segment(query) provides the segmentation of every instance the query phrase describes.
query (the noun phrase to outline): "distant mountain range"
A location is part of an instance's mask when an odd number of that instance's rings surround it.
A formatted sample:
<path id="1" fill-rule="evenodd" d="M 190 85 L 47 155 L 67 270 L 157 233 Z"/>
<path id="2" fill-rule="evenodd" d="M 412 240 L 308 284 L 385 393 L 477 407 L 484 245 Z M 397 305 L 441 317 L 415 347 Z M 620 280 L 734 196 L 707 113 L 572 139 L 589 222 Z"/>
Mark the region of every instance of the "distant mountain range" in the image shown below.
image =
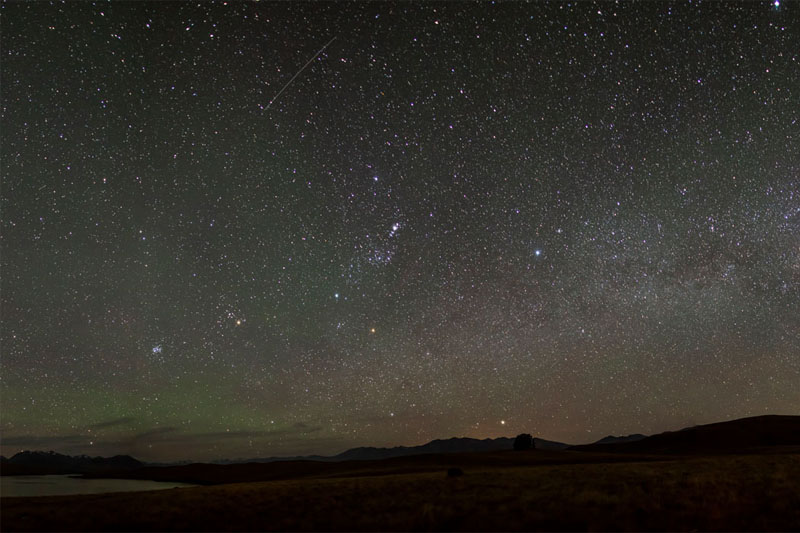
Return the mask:
<path id="1" fill-rule="evenodd" d="M 310 455 L 306 456 L 211 460 L 211 464 L 267 463 L 285 461 L 308 461 L 331 462 L 376 460 L 415 455 L 512 450 L 514 438 L 482 439 L 464 438 L 436 439 L 424 445 L 407 447 L 403 446 L 389 448 L 367 447 L 353 448 L 334 456 Z M 9 459 L 2 458 L 0 471 L 1 475 L 90 473 L 106 470 L 123 470 L 137 468 L 146 465 L 129 456 L 117 456 L 110 458 L 79 456 L 72 457 L 52 452 L 27 451 L 18 453 Z M 568 444 L 535 438 L 535 448 L 546 450 L 562 450 L 568 448 Z M 171 466 L 189 464 L 189 461 L 169 463 L 148 463 L 147 466 Z"/>
<path id="2" fill-rule="evenodd" d="M 5 475 L 34 475 L 90 473 L 94 472 L 128 470 L 142 467 L 143 463 L 127 455 L 118 455 L 110 458 L 82 456 L 67 456 L 52 451 L 48 452 L 36 451 L 23 451 L 9 458 L 0 457 L 0 474 Z"/>
<path id="3" fill-rule="evenodd" d="M 334 456 L 321 456 L 317 455 L 288 457 L 272 457 L 213 461 L 217 464 L 229 464 L 253 462 L 263 463 L 280 461 L 311 460 L 329 462 L 360 460 L 376 460 L 415 455 L 435 453 L 456 453 L 509 450 L 513 449 L 514 438 L 501 437 L 494 439 L 453 438 L 447 439 L 437 439 L 423 445 L 407 447 L 401 446 L 388 448 L 370 447 L 359 447 L 350 449 Z M 570 445 L 538 438 L 534 438 L 535 448 L 546 450 L 560 450 L 567 449 Z"/>
<path id="4" fill-rule="evenodd" d="M 537 450 L 558 450 L 647 454 L 676 453 L 725 453 L 778 446 L 800 446 L 800 416 L 768 415 L 692 427 L 650 436 L 635 434 L 624 436 L 607 436 L 592 444 L 574 446 L 538 438 L 533 439 Z M 294 461 L 334 463 L 348 461 L 370 461 L 427 454 L 473 453 L 512 450 L 514 438 L 491 439 L 453 438 L 435 440 L 420 446 L 401 446 L 389 448 L 365 447 L 353 448 L 334 456 L 320 456 L 274 457 L 213 461 L 217 466 L 250 463 L 268 463 Z M 153 463 L 146 465 L 126 454 L 109 458 L 82 456 L 68 456 L 52 452 L 25 451 L 8 458 L 0 457 L 0 475 L 43 474 L 101 474 L 108 471 L 129 471 L 145 466 L 154 467 L 179 465 L 187 462 L 164 464 Z"/>

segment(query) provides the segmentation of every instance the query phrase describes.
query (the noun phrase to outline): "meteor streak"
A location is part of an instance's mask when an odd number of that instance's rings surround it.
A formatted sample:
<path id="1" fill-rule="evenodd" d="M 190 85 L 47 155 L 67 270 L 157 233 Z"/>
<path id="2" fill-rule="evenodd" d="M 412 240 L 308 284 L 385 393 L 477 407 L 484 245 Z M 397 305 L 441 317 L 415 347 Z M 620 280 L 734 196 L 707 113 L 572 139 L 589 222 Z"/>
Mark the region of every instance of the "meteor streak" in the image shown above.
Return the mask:
<path id="1" fill-rule="evenodd" d="M 324 45 L 312 58 L 308 60 L 298 72 L 290 79 L 270 101 L 268 105 L 266 106 L 265 111 L 268 110 L 271 106 L 296 78 L 334 41 L 336 37 L 334 37 Z"/>

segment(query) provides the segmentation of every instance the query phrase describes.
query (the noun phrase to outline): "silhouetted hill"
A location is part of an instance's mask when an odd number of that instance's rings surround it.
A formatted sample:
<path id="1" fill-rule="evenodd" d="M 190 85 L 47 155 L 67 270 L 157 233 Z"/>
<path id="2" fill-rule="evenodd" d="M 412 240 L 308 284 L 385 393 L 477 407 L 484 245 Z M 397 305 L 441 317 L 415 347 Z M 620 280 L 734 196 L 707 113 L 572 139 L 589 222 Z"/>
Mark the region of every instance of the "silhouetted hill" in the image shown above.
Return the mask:
<path id="1" fill-rule="evenodd" d="M 83 456 L 67 456 L 52 451 L 48 452 L 38 451 L 25 451 L 16 454 L 3 462 L 1 475 L 17 475 L 74 474 L 108 471 L 118 471 L 135 469 L 144 466 L 141 462 L 127 455 L 120 455 L 109 458 Z"/>
<path id="2" fill-rule="evenodd" d="M 776 415 L 766 415 L 691 427 L 677 431 L 658 434 L 635 441 L 611 443 L 597 443 L 571 447 L 570 450 L 600 452 L 665 453 L 712 453 L 717 452 L 726 453 L 780 446 L 800 446 L 800 416 Z"/>
<path id="3" fill-rule="evenodd" d="M 647 437 L 647 435 L 639 434 L 633 434 L 625 436 L 619 436 L 619 437 L 611 435 L 605 437 L 592 444 L 610 444 L 628 442 L 632 442 L 641 440 Z"/>

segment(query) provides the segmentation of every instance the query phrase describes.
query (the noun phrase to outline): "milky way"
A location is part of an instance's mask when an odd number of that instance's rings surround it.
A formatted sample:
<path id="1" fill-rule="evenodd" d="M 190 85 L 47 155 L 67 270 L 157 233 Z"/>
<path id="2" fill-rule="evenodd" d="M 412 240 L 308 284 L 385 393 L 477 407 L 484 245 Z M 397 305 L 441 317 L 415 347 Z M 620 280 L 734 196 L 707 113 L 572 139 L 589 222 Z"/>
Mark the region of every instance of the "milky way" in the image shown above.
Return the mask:
<path id="1" fill-rule="evenodd" d="M 147 461 L 338 452 L 356 445 L 409 445 L 452 436 L 493 437 L 525 433 L 568 442 L 590 442 L 607 434 L 650 433 L 749 415 L 800 411 L 800 3 L 756 2 L 445 3 L 2 3 L 2 452 L 37 449 L 98 455 L 127 452 Z"/>

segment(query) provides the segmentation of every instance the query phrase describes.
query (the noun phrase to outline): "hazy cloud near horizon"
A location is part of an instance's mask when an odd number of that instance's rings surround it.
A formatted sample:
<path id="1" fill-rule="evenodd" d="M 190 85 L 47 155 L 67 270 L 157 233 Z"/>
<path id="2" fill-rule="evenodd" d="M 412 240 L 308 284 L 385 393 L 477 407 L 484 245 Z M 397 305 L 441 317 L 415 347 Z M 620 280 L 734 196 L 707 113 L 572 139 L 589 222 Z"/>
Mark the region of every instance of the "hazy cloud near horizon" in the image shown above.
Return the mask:
<path id="1" fill-rule="evenodd" d="M 111 427 L 125 425 L 129 425 L 133 424 L 137 420 L 133 417 L 127 416 L 101 422 L 87 426 L 89 428 L 94 430 L 99 429 L 103 429 Z"/>

